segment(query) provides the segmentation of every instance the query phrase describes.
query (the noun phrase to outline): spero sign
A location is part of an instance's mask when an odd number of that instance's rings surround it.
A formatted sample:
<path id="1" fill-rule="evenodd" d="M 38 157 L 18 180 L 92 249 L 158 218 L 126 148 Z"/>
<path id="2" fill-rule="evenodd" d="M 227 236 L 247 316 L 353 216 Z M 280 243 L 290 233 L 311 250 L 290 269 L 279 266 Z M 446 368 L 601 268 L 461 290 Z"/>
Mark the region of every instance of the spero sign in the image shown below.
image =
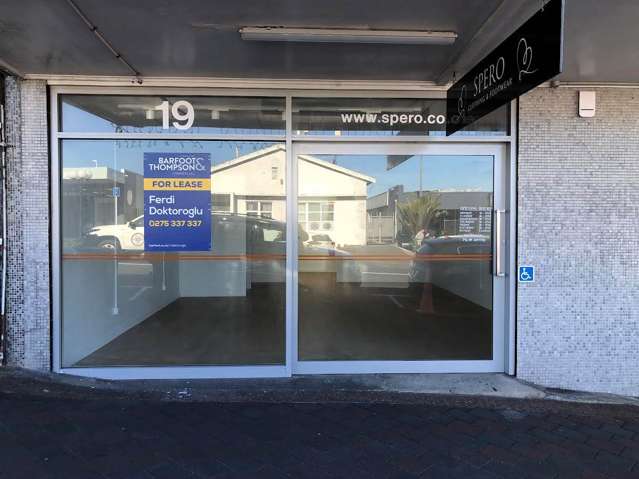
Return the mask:
<path id="1" fill-rule="evenodd" d="M 564 0 L 550 0 L 547 4 L 450 88 L 447 93 L 447 117 L 446 134 L 450 135 L 463 128 L 542 83 L 561 73 L 563 65 L 563 20 Z"/>

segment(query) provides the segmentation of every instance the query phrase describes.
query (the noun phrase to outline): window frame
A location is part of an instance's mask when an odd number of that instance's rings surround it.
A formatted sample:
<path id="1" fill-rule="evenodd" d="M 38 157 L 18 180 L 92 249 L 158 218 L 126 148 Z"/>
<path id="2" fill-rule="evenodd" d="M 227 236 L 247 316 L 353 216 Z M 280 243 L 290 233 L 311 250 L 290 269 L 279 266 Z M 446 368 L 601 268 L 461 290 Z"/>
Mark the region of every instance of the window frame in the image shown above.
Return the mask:
<path id="1" fill-rule="evenodd" d="M 218 192 L 211 194 L 211 211 L 215 213 L 233 213 L 233 193 L 228 193 Z M 217 196 L 225 196 L 228 200 L 228 210 L 215 209 L 216 203 L 213 198 Z"/>
<path id="2" fill-rule="evenodd" d="M 286 146 L 286 165 L 287 217 L 294 220 L 287 223 L 287 238 L 297 237 L 297 205 L 290 200 L 297 192 L 296 180 L 290 170 L 293 160 L 293 145 L 304 143 L 429 143 L 450 144 L 477 143 L 504 144 L 508 147 L 511 169 L 516 172 L 517 126 L 517 103 L 510 102 L 510 134 L 501 136 L 467 136 L 461 135 L 450 137 L 421 135 L 383 136 L 326 136 L 296 135 L 292 128 L 292 97 L 372 98 L 445 98 L 445 87 L 408 85 L 394 82 L 345 82 L 253 81 L 233 79 L 199 80 L 189 79 L 182 81 L 167 79 L 150 82 L 142 86 L 129 86 L 129 79 L 107 80 L 98 78 L 92 80 L 72 79 L 54 80 L 49 83 L 49 124 L 51 163 L 51 290 L 52 312 L 52 370 L 57 372 L 75 375 L 113 379 L 236 378 L 291 377 L 292 354 L 289 337 L 293 334 L 292 309 L 293 282 L 296 278 L 294 260 L 296 253 L 294 241 L 287 241 L 286 334 L 286 364 L 282 366 L 182 366 L 63 368 L 61 364 L 62 337 L 61 332 L 61 244 L 60 225 L 61 187 L 60 142 L 66 138 L 78 139 L 159 140 L 232 140 L 274 142 L 283 142 Z M 59 97 L 64 94 L 155 95 L 184 96 L 269 96 L 285 98 L 286 131 L 284 135 L 267 135 L 134 133 L 77 133 L 60 131 Z M 515 301 L 509 301 L 508 326 L 509 348 L 505 371 L 513 375 L 515 362 Z M 516 175 L 512 175 L 509 186 L 512 194 L 511 211 L 516 212 Z M 509 225 L 511 237 L 516 238 L 516 214 L 512 213 Z M 515 278 L 515 248 L 511 248 L 510 273 Z M 516 285 L 512 282 L 509 295 L 514 298 Z"/>
<path id="3" fill-rule="evenodd" d="M 332 231 L 335 223 L 335 201 L 327 200 L 306 200 L 302 198 L 298 202 L 298 222 L 303 225 L 306 232 L 311 235 L 313 231 L 318 234 L 322 234 L 328 231 Z M 319 209 L 316 213 L 319 213 L 319 220 L 314 220 L 310 219 L 310 204 L 318 205 Z M 328 214 L 330 212 L 324 210 L 323 206 L 332 206 L 330 213 L 332 217 L 332 219 L 324 218 L 324 213 Z M 316 222 L 320 224 L 319 228 L 315 230 L 311 229 L 309 225 Z M 299 216 L 302 206 L 304 210 L 304 222 L 300 221 Z M 327 229 L 323 228 L 324 223 L 330 223 L 331 227 Z"/>
<path id="4" fill-rule="evenodd" d="M 273 202 L 270 200 L 266 200 L 246 199 L 245 202 L 246 215 L 251 217 L 267 219 L 272 219 L 272 212 Z M 249 208 L 248 203 L 256 203 L 256 208 Z M 265 205 L 269 205 L 270 209 L 267 211 L 263 210 Z M 267 216 L 264 215 L 267 214 Z"/>

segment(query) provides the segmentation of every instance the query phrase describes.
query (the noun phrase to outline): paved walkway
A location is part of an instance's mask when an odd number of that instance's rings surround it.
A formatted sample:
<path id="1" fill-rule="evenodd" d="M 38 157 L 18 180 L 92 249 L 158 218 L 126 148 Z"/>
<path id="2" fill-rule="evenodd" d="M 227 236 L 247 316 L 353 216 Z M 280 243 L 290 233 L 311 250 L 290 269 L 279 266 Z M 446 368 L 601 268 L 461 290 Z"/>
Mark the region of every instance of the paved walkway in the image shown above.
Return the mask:
<path id="1" fill-rule="evenodd" d="M 172 478 L 349 478 L 487 478 L 639 478 L 639 408 L 629 405 L 587 405 L 544 400 L 528 400 L 421 395 L 375 396 L 372 402 L 360 396 L 356 403 L 343 396 L 339 402 L 291 403 L 284 398 L 271 398 L 269 402 L 200 402 L 134 397 L 111 392 L 64 388 L 33 382 L 30 387 L 12 387 L 8 378 L 0 378 L 0 478 Z"/>

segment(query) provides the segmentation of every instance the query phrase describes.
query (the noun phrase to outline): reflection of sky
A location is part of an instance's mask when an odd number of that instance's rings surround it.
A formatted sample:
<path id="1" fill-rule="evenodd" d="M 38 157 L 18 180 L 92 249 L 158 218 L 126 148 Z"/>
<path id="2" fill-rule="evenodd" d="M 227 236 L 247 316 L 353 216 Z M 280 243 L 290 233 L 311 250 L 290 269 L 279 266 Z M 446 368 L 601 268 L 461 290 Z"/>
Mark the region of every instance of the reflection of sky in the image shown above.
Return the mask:
<path id="1" fill-rule="evenodd" d="M 213 141 L 147 140 L 63 140 L 63 168 L 76 167 L 107 167 L 117 170 L 125 169 L 143 175 L 143 156 L 145 152 L 182 153 L 210 153 L 213 166 L 270 146 L 274 143 L 255 141 Z"/>
<path id="2" fill-rule="evenodd" d="M 65 102 L 61 102 L 63 126 L 63 131 L 104 132 L 113 132 L 115 129 L 113 124 L 97 115 L 89 114 L 78 108 Z"/>
<path id="3" fill-rule="evenodd" d="M 372 196 L 384 192 L 397 185 L 404 185 L 404 191 L 418 191 L 420 186 L 420 161 L 421 163 L 421 186 L 423 190 L 459 190 L 492 191 L 493 158 L 489 156 L 442 156 L 420 155 L 410 157 L 393 168 L 388 169 L 387 155 L 316 155 L 318 158 L 375 178 L 376 182 L 369 186 L 367 195 Z M 63 140 L 63 167 L 106 167 L 117 170 L 125 169 L 143 175 L 143 156 L 145 152 L 182 153 L 210 153 L 213 166 L 270 146 L 274 143 L 255 141 L 202 141 L 158 140 Z"/>
<path id="4" fill-rule="evenodd" d="M 62 131 L 69 132 L 131 133 L 192 134 L 234 134 L 257 135 L 285 135 L 284 122 L 280 112 L 274 124 L 272 109 L 268 120 L 259 113 L 260 106 L 259 99 L 254 100 L 256 113 L 251 117 L 250 113 L 246 121 L 247 126 L 254 126 L 240 128 L 222 120 L 218 121 L 219 126 L 201 125 L 201 116 L 204 112 L 201 102 L 216 104 L 216 97 L 189 98 L 196 109 L 196 118 L 193 126 L 187 130 L 179 130 L 173 126 L 173 118 L 171 117 L 168 129 L 162 129 L 162 115 L 160 111 L 155 111 L 153 120 L 144 120 L 144 125 L 131 126 L 141 121 L 140 119 L 127 121 L 125 116 L 117 117 L 117 109 L 113 113 L 115 119 L 123 124 L 118 125 L 107 119 L 101 117 L 96 113 L 90 113 L 65 101 L 61 102 Z M 118 99 L 135 103 L 137 97 L 118 97 L 104 96 L 99 97 L 106 109 L 116 107 Z M 156 97 L 139 97 L 139 102 Z M 280 129 L 267 128 L 278 125 L 282 125 Z M 285 99 L 281 99 L 283 109 Z M 158 105 L 161 99 L 157 98 Z M 210 115 L 210 110 L 205 111 Z M 222 97 L 219 101 L 225 101 Z"/>
<path id="5" fill-rule="evenodd" d="M 421 162 L 421 185 L 423 190 L 459 190 L 492 191 L 493 187 L 493 156 L 465 156 L 449 155 L 445 156 L 425 155 L 412 156 L 393 168 L 387 170 L 387 155 L 316 155 L 321 159 L 375 178 L 376 182 L 368 187 L 368 197 L 385 192 L 396 185 L 404 185 L 404 191 L 418 191 L 420 186 L 420 160 Z"/>

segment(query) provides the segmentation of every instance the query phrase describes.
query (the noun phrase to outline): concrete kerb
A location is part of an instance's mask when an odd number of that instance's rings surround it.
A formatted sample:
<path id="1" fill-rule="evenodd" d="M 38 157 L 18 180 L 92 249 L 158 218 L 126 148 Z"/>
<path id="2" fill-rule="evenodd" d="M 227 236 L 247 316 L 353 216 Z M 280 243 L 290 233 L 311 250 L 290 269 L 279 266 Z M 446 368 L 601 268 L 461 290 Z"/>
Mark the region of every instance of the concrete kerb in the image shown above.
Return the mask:
<path id="1" fill-rule="evenodd" d="M 639 399 L 614 395 L 545 389 L 503 374 L 403 374 L 302 376 L 272 379 L 227 379 L 114 381 L 60 374 L 37 372 L 16 368 L 2 368 L 0 372 L 0 395 L 40 397 L 58 397 L 78 399 L 111 399 L 165 401 L 222 402 L 371 402 L 425 404 L 459 407 L 479 405 L 500 408 L 528 407 L 531 403 L 537 408 L 567 407 L 571 404 L 587 406 L 639 406 Z"/>

